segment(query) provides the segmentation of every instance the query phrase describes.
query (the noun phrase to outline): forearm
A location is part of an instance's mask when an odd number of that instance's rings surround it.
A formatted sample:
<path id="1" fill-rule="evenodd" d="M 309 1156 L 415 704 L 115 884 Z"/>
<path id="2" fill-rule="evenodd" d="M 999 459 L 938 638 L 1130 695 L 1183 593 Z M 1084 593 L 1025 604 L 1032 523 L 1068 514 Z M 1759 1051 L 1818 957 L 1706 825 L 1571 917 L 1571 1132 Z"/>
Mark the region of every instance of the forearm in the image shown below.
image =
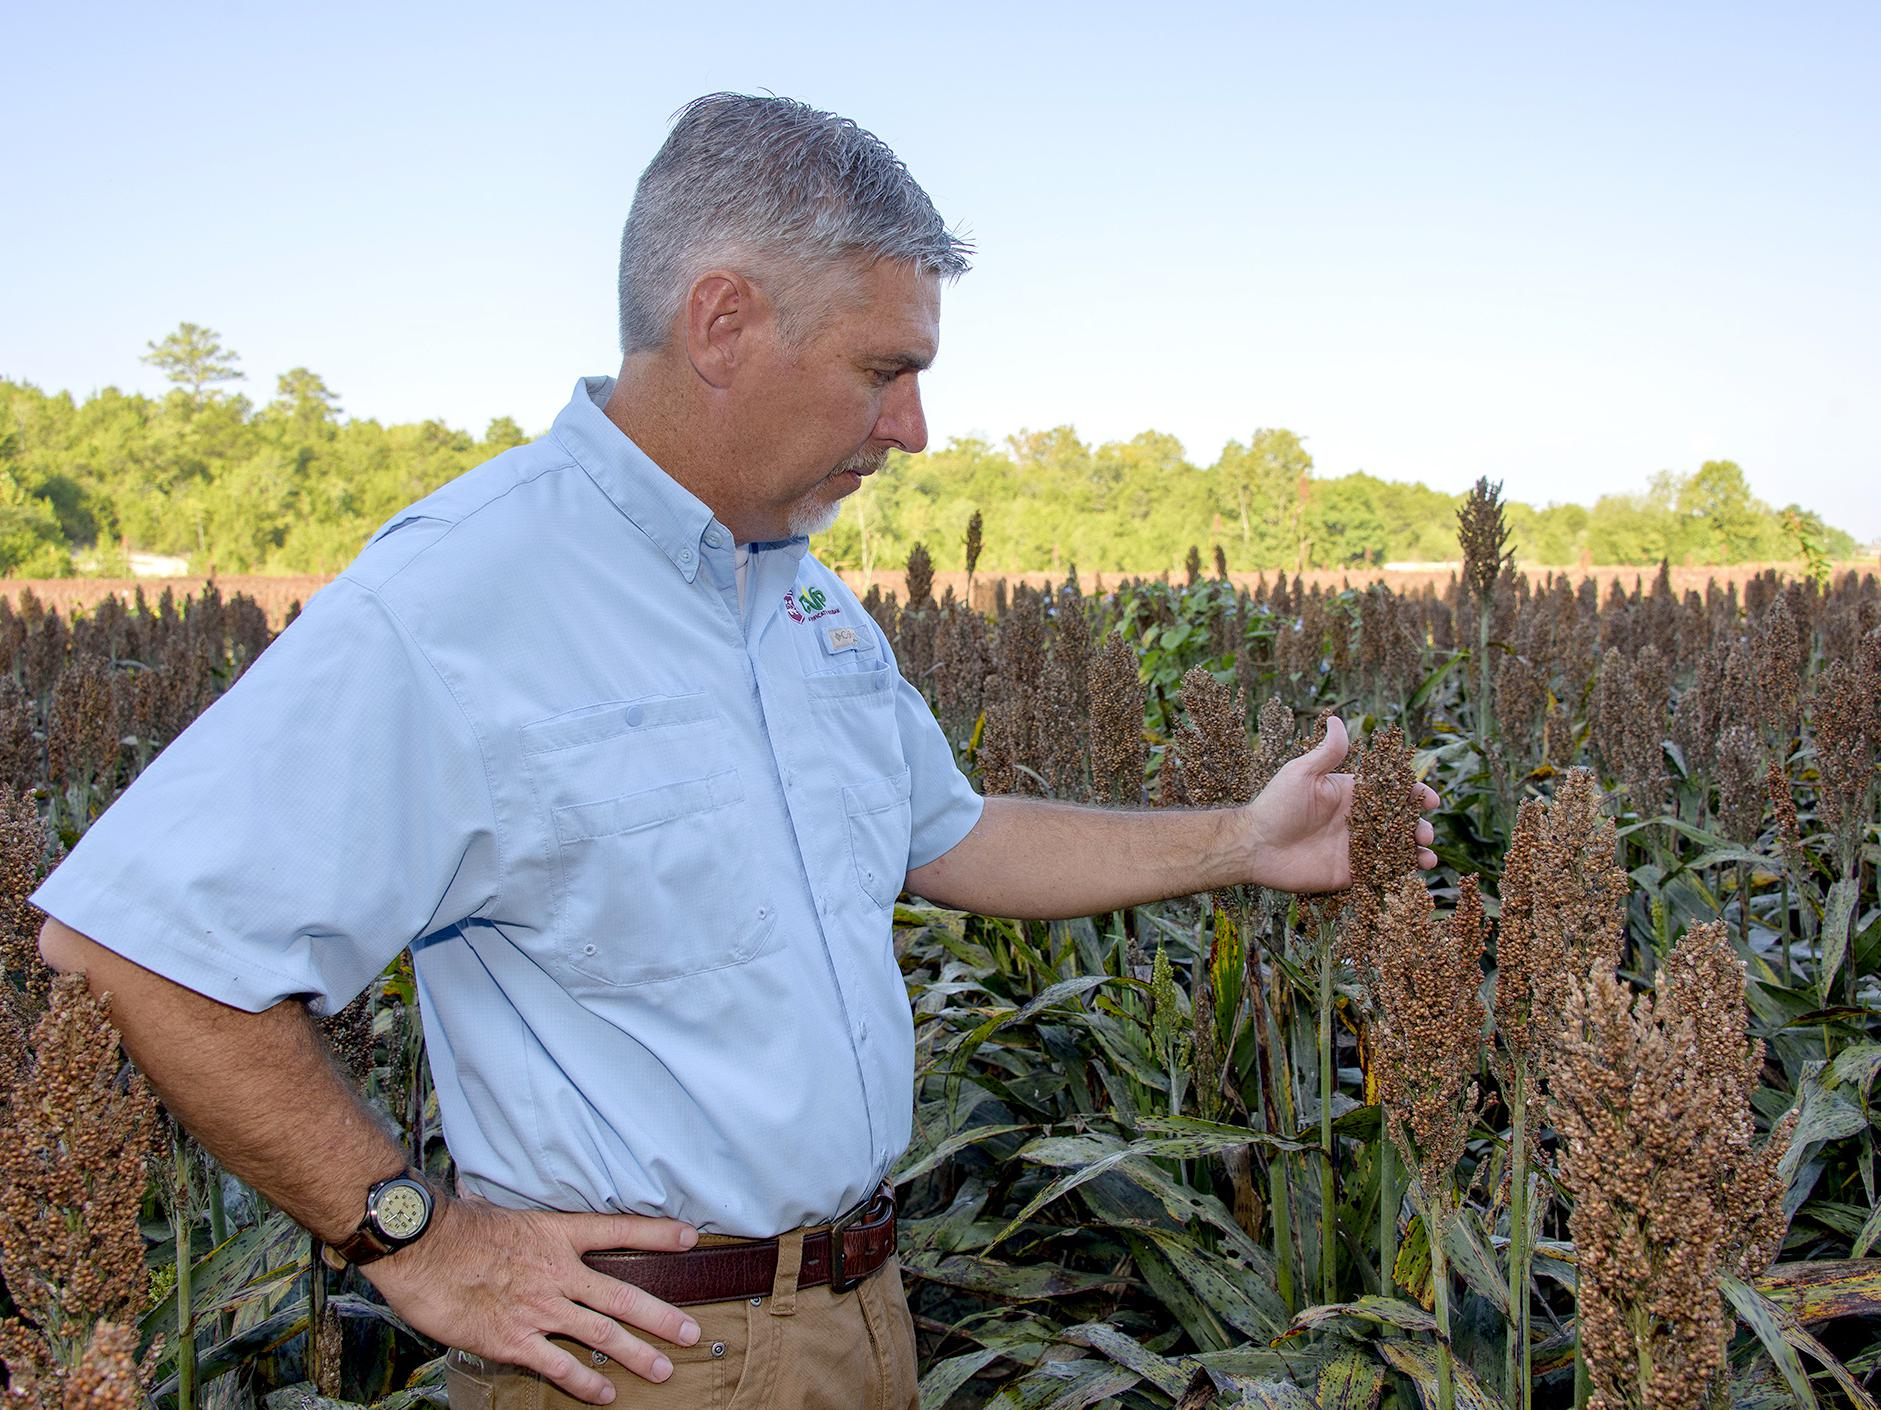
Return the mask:
<path id="1" fill-rule="evenodd" d="M 909 874 L 908 890 L 941 904 L 985 914 L 1027 919 L 1075 918 L 1249 881 L 1254 847 L 1251 820 L 1244 809 L 1126 811 L 1002 796 L 987 799 L 981 820 L 963 841 L 940 858 Z"/>
<path id="2" fill-rule="evenodd" d="M 359 1224 L 366 1188 L 404 1165 L 404 1151 L 340 1073 L 316 1024 L 302 1004 L 289 1000 L 257 1014 L 230 1007 L 157 975 L 52 919 L 39 938 L 42 955 L 57 970 L 85 972 L 93 994 L 110 993 L 112 1018 L 126 1050 L 182 1125 L 227 1168 L 319 1236 L 337 1240 Z"/>

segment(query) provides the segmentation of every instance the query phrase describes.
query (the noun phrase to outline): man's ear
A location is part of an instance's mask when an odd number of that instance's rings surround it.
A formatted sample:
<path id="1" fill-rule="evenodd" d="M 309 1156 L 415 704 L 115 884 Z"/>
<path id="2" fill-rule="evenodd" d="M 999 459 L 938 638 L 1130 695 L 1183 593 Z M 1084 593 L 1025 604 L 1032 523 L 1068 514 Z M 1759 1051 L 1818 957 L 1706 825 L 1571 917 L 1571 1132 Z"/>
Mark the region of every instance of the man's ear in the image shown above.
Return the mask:
<path id="1" fill-rule="evenodd" d="M 749 358 L 751 335 L 758 311 L 755 291 L 746 279 L 728 271 L 714 270 L 701 275 L 692 285 L 680 317 L 689 362 L 701 378 L 714 388 L 728 387 L 742 360 Z"/>

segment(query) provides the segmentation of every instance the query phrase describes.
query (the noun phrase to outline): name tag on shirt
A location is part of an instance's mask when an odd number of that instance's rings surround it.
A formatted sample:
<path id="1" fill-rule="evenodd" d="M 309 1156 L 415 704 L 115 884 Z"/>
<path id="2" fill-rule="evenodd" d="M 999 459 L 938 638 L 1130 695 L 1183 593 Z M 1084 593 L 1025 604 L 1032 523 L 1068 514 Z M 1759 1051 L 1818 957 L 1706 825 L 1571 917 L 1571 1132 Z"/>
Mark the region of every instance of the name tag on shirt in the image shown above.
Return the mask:
<path id="1" fill-rule="evenodd" d="M 854 627 L 838 625 L 830 625 L 823 628 L 823 639 L 826 652 L 833 655 L 846 651 L 860 651 L 863 647 L 863 640 L 860 632 Z"/>

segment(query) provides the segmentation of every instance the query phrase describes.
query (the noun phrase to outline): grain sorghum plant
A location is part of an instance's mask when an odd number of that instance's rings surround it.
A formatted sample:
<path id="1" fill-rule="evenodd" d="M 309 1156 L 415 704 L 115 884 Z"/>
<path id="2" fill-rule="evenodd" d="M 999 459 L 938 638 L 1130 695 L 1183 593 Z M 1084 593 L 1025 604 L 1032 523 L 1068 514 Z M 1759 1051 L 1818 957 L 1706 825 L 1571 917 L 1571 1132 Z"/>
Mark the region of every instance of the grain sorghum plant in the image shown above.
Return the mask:
<path id="1" fill-rule="evenodd" d="M 1638 994 L 1602 965 L 1568 987 L 1565 1025 L 1550 1059 L 1550 1114 L 1562 1140 L 1559 1173 L 1573 1200 L 1568 1226 L 1578 1251 L 1580 1342 L 1594 1389 L 1594 1410 L 1667 1410 L 1699 1404 L 1722 1372 L 1731 1323 L 1719 1287 L 1720 1274 L 1765 1264 L 1782 1237 L 1781 1184 L 1776 1171 L 1788 1129 L 1760 1150 L 1752 1148 L 1748 1088 L 1754 1086 L 1762 1051 L 1746 1041 L 1741 973 L 1718 924 L 1689 931 L 1657 977 L 1658 996 Z"/>
<path id="2" fill-rule="evenodd" d="M 48 713 L 46 744 L 49 777 L 55 791 L 98 788 L 108 790 L 114 780 L 120 740 L 114 673 L 106 659 L 90 653 L 74 655 L 56 683 Z"/>
<path id="3" fill-rule="evenodd" d="M 1457 512 L 1459 542 L 1462 551 L 1464 582 L 1471 596 L 1481 605 L 1488 602 L 1505 564 L 1512 562 L 1512 554 L 1507 547 L 1511 532 L 1500 501 L 1501 482 L 1492 483 L 1485 477 L 1480 477 L 1471 488 Z"/>
<path id="4" fill-rule="evenodd" d="M 41 819 L 30 792 L 0 795 L 0 1004 L 10 1028 L 0 1036 L 7 1049 L 0 1057 L 0 1079 L 23 1060 L 27 1036 L 46 1006 L 52 974 L 39 957 L 36 940 L 44 915 L 27 900 L 46 874 L 56 848 Z"/>
<path id="5" fill-rule="evenodd" d="M 1501 881 L 1497 942 L 1496 1033 L 1507 1055 L 1534 1069 L 1562 1012 L 1563 985 L 1595 963 L 1617 965 L 1623 945 L 1628 876 L 1615 859 L 1616 823 L 1601 814 L 1601 796 L 1591 770 L 1576 768 L 1559 777 L 1553 800 L 1526 799 L 1518 813 Z"/>
<path id="6" fill-rule="evenodd" d="M 1224 548 L 1218 542 L 1213 549 L 1213 554 L 1216 579 L 1222 581 L 1229 581 L 1229 571 Z"/>
<path id="7" fill-rule="evenodd" d="M 1719 824 L 1724 837 L 1743 847 L 1754 847 L 1760 834 L 1765 803 L 1760 778 L 1761 747 L 1753 730 L 1745 724 L 1732 724 L 1719 733 L 1715 747 L 1719 802 Z"/>
<path id="8" fill-rule="evenodd" d="M 78 1364 L 66 1378 L 62 1397 L 56 1402 L 47 1402 L 49 1410 L 54 1403 L 62 1410 L 141 1410 L 146 1403 L 142 1390 L 140 1368 L 136 1358 L 137 1336 L 134 1328 L 104 1320 L 95 1326 Z"/>
<path id="9" fill-rule="evenodd" d="M 1369 984 L 1377 1017 L 1376 1060 L 1387 1135 L 1415 1177 L 1414 1197 L 1423 1219 L 1431 1261 L 1432 1294 L 1438 1332 L 1439 1407 L 1448 1410 L 1455 1401 L 1451 1355 L 1450 1292 L 1445 1234 L 1459 1207 L 1454 1175 L 1479 1107 L 1477 1072 L 1484 1019 L 1481 998 L 1484 913 L 1474 875 L 1461 879 L 1455 911 L 1441 925 L 1436 921 L 1429 891 L 1413 872 L 1386 897 L 1373 939 Z"/>
<path id="10" fill-rule="evenodd" d="M 1560 776 L 1553 800 L 1526 799 L 1518 810 L 1500 884 L 1500 920 L 1496 944 L 1495 1031 L 1502 1053 L 1490 1057 L 1510 1118 L 1510 1232 L 1507 1251 L 1510 1288 L 1528 1289 L 1534 1219 L 1530 1167 L 1539 1146 L 1538 1098 L 1551 1036 L 1561 1022 L 1566 984 L 1593 964 L 1616 965 L 1623 945 L 1628 876 L 1615 859 L 1616 824 L 1602 815 L 1599 789 L 1591 770 L 1576 768 Z M 1512 1405 L 1527 1406 L 1531 1390 L 1528 1298 L 1516 1298 L 1505 1350 L 1505 1389 Z"/>
<path id="11" fill-rule="evenodd" d="M 1687 1019 L 1692 1029 L 1694 1065 L 1713 1084 L 1716 1119 L 1711 1148 L 1712 1197 L 1720 1213 L 1724 1234 L 1725 1271 L 1747 1278 L 1762 1274 L 1776 1258 L 1787 1232 L 1788 1218 L 1783 1206 L 1786 1184 L 1779 1170 L 1799 1113 L 1793 1111 L 1780 1120 L 1762 1146 L 1757 1145 L 1752 1100 L 1758 1089 L 1765 1058 L 1765 1043 L 1746 1034 L 1745 966 L 1732 949 L 1721 921 L 1694 925 L 1669 955 L 1658 976 L 1657 1005 L 1662 1016 Z"/>
<path id="12" fill-rule="evenodd" d="M 37 714 L 33 702 L 11 674 L 0 674 L 0 789 L 10 793 L 36 787 L 42 779 L 43 758 L 42 748 L 36 732 Z"/>
<path id="13" fill-rule="evenodd" d="M 1483 981 L 1484 911 L 1475 876 L 1462 877 L 1453 914 L 1439 922 L 1428 890 L 1416 874 L 1406 874 L 1385 900 L 1372 951 L 1371 999 L 1376 1012 L 1380 1094 L 1391 1135 L 1430 1201 L 1455 1200 L 1451 1180 L 1479 1106 L 1477 1069 L 1486 1016 L 1479 992 Z"/>
<path id="14" fill-rule="evenodd" d="M 982 794 L 989 796 L 1030 792 L 1030 778 L 1019 771 L 1019 737 L 1022 723 L 1030 713 L 1023 698 L 1014 700 L 1015 691 L 995 675 L 987 678 L 985 718 L 976 760 Z"/>
<path id="15" fill-rule="evenodd" d="M 142 1077 L 123 1063 L 106 1001 L 92 996 L 82 975 L 63 975 L 52 982 L 48 1008 L 33 1030 L 31 1063 L 7 1096 L 3 1115 L 9 1139 L 0 1144 L 0 1267 L 18 1315 L 0 1327 L 0 1355 L 10 1372 L 42 1379 L 61 1375 L 77 1364 L 96 1323 L 135 1322 L 149 1284 L 139 1218 L 157 1126 L 157 1105 Z"/>
<path id="16" fill-rule="evenodd" d="M 908 609 L 917 611 L 930 608 L 934 605 L 932 601 L 933 563 L 928 551 L 923 543 L 917 542 L 912 547 L 907 557 L 905 579 Z"/>
<path id="17" fill-rule="evenodd" d="M 1203 559 L 1198 545 L 1191 544 L 1185 559 L 1186 587 L 1194 588 L 1201 580 L 1203 569 Z"/>
<path id="18" fill-rule="evenodd" d="M 69 630 L 57 611 L 44 609 L 31 594 L 29 589 L 22 593 L 22 614 L 29 628 L 21 657 L 22 682 L 30 696 L 42 704 L 46 703 L 67 659 Z"/>
<path id="19" fill-rule="evenodd" d="M 1172 742 L 1167 768 L 1178 779 L 1186 805 L 1205 808 L 1231 806 L 1248 802 L 1254 797 L 1254 755 L 1247 736 L 1245 703 L 1220 682 L 1206 667 L 1195 666 L 1183 678 L 1179 696 L 1185 717 Z"/>
<path id="20" fill-rule="evenodd" d="M 983 550 L 983 517 L 980 510 L 975 509 L 967 523 L 964 539 L 964 554 L 965 568 L 970 585 Z"/>
<path id="21" fill-rule="evenodd" d="M 1090 746 L 1093 802 L 1136 807 L 1142 805 L 1148 751 L 1144 731 L 1145 690 L 1140 680 L 1137 654 L 1122 636 L 1112 631 L 1091 656 L 1087 691 L 1091 702 Z"/>
<path id="22" fill-rule="evenodd" d="M 1801 668 L 1807 657 L 1807 643 L 1800 630 L 1787 593 L 1777 593 L 1764 614 L 1756 632 L 1754 666 L 1756 685 L 1751 697 L 1768 746 L 1777 758 L 1786 758 L 1800 728 L 1802 700 Z"/>
<path id="23" fill-rule="evenodd" d="M 1832 660 L 1816 678 L 1811 691 L 1811 713 L 1818 780 L 1818 817 L 1824 827 L 1835 839 L 1837 856 L 1843 876 L 1853 876 L 1873 810 L 1872 804 L 1877 748 L 1873 683 L 1864 681 L 1857 664 Z"/>
<path id="24" fill-rule="evenodd" d="M 1366 742 L 1357 760 L 1349 819 L 1351 880 L 1348 894 L 1349 908 L 1340 930 L 1340 954 L 1363 972 L 1372 965 L 1378 929 L 1387 898 L 1397 892 L 1405 876 L 1416 873 L 1416 828 L 1421 815 L 1415 770 L 1400 726 L 1380 726 Z"/>

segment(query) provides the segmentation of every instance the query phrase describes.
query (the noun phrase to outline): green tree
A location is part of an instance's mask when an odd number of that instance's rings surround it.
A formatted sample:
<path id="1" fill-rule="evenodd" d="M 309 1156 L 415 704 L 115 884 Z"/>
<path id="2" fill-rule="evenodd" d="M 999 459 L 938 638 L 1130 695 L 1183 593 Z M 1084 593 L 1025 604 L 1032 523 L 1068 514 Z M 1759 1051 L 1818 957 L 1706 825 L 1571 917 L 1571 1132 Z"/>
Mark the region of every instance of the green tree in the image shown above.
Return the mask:
<path id="1" fill-rule="evenodd" d="M 219 334 L 214 330 L 185 321 L 159 342 L 150 342 L 141 360 L 157 367 L 171 383 L 187 389 L 193 403 L 202 404 L 217 384 L 244 379 L 246 375 L 235 367 L 240 355 L 221 345 Z"/>
<path id="2" fill-rule="evenodd" d="M 1230 552 L 1230 561 L 1247 568 L 1269 568 L 1290 564 L 1295 559 L 1299 541 L 1300 483 L 1312 473 L 1313 461 L 1295 432 L 1284 429 L 1257 429 L 1247 445 L 1231 440 L 1213 467 L 1217 500 L 1223 513 L 1238 533 L 1239 552 Z"/>
<path id="3" fill-rule="evenodd" d="M 1760 521 L 1770 517 L 1769 510 L 1754 500 L 1743 472 L 1734 461 L 1706 461 L 1697 472 L 1679 483 L 1676 506 L 1685 538 L 1684 547 L 1704 562 L 1739 563 L 1757 556 L 1763 538 Z"/>
<path id="4" fill-rule="evenodd" d="M 264 410 L 264 414 L 287 421 L 301 437 L 322 438 L 330 435 L 341 411 L 337 395 L 318 374 L 305 367 L 296 367 L 278 377 L 276 398 Z"/>
<path id="5" fill-rule="evenodd" d="M 492 455 L 526 443 L 531 439 L 516 420 L 507 416 L 499 416 L 490 420 L 483 439 L 484 446 Z"/>

